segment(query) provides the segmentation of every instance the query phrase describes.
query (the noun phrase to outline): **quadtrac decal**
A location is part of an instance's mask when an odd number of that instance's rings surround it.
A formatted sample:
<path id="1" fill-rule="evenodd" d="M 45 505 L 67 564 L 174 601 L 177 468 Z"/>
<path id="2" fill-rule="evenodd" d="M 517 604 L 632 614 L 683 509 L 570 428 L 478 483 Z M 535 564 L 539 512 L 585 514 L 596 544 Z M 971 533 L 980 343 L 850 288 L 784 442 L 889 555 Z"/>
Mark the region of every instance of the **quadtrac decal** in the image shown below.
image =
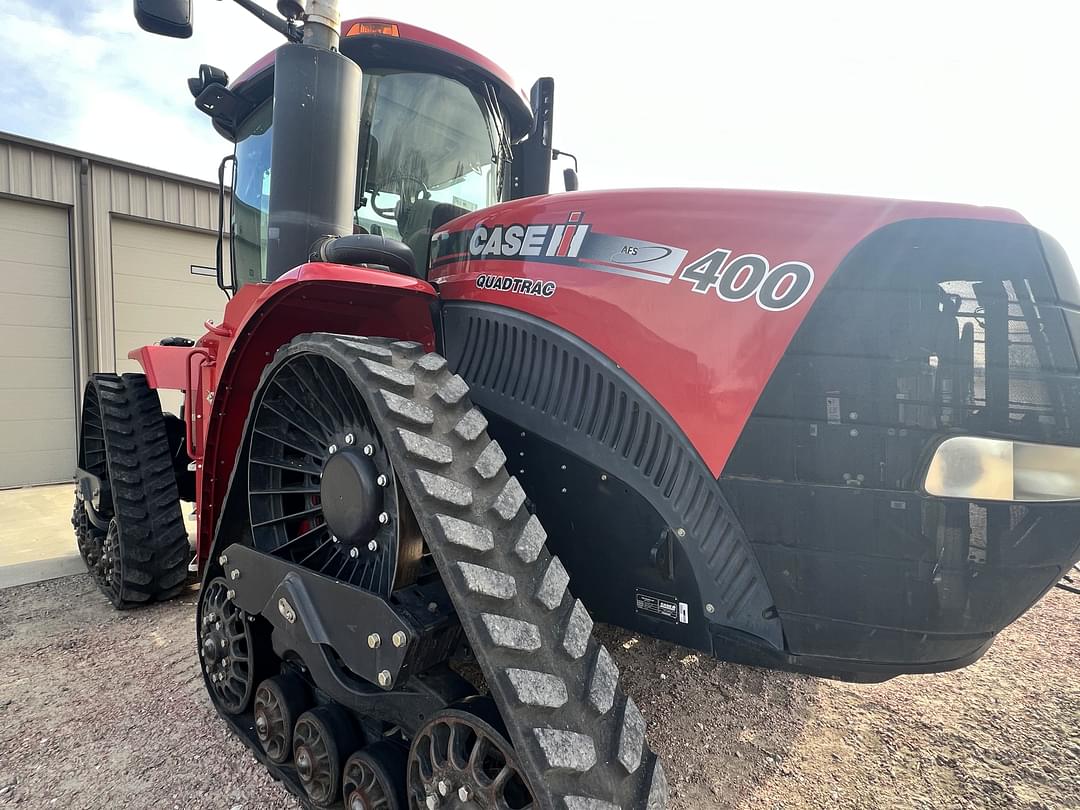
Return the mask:
<path id="1" fill-rule="evenodd" d="M 693 292 L 704 295 L 713 292 L 720 300 L 736 303 L 754 299 L 762 309 L 777 312 L 791 308 L 804 298 L 814 282 L 814 269 L 803 261 L 786 261 L 771 267 L 768 259 L 758 253 L 743 253 L 731 259 L 733 251 L 718 247 L 679 270 L 688 250 L 634 238 L 594 232 L 580 211 L 570 213 L 566 222 L 554 224 L 518 224 L 478 225 L 469 231 L 435 234 L 432 246 L 432 269 L 466 260 L 531 262 L 566 265 L 580 269 L 611 273 L 650 282 L 670 284 L 674 278 L 689 283 Z M 555 282 L 486 273 L 476 278 L 478 288 L 550 298 L 557 290 Z"/>

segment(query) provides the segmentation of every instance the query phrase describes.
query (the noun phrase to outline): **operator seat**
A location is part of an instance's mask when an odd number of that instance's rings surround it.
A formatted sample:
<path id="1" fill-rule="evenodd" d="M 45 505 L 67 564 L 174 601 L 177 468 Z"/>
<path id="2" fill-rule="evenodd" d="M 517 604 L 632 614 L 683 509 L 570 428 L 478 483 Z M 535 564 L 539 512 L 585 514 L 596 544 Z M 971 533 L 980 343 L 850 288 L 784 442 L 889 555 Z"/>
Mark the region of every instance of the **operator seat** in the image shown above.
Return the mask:
<path id="1" fill-rule="evenodd" d="M 428 199 L 418 199 L 411 205 L 406 207 L 399 202 L 397 225 L 403 241 L 411 248 L 417 260 L 417 275 L 426 280 L 427 276 L 430 245 L 432 234 L 452 220 L 469 212 L 469 210 L 449 203 L 435 201 Z"/>

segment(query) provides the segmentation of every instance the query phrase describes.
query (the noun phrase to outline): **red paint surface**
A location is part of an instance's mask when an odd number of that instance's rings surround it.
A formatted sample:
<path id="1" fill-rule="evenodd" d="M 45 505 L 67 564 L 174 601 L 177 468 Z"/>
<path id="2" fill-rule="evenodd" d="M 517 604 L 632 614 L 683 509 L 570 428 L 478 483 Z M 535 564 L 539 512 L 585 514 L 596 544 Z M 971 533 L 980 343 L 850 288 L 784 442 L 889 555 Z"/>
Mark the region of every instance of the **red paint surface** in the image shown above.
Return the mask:
<path id="1" fill-rule="evenodd" d="M 384 23 L 397 25 L 400 39 L 414 41 L 443 51 L 471 62 L 497 79 L 515 92 L 529 109 L 528 96 L 513 79 L 506 70 L 478 52 L 454 40 L 420 27 L 384 18 L 363 17 L 347 20 L 342 23 L 341 30 L 343 35 L 354 23 Z M 242 73 L 231 85 L 234 89 L 273 65 L 275 53 L 271 52 L 263 57 Z M 391 40 L 395 38 L 377 34 L 362 34 L 356 36 L 375 37 Z"/>
<path id="2" fill-rule="evenodd" d="M 872 231 L 892 222 L 910 218 L 945 217 L 1025 222 L 1017 213 L 1001 209 L 803 194 L 700 190 L 637 190 L 552 195 L 503 204 L 459 218 L 446 226 L 446 232 L 471 230 L 475 225 L 566 224 L 571 213 L 583 210 L 582 223 L 596 233 L 655 242 L 688 250 L 679 269 L 717 248 L 765 256 L 772 267 L 791 260 L 811 264 L 816 278 L 806 297 L 791 309 L 770 313 L 754 301 L 726 302 L 712 292 L 698 294 L 676 276 L 668 285 L 578 267 L 517 260 L 481 260 L 462 255 L 432 272 L 432 283 L 384 271 L 320 263 L 305 264 L 269 285 L 245 285 L 226 306 L 223 322 L 197 342 L 197 351 L 205 353 L 194 392 L 187 392 L 186 411 L 196 416 L 199 559 L 206 560 L 256 385 L 276 350 L 301 332 L 320 331 L 412 339 L 434 349 L 431 307 L 436 298 L 483 301 L 524 311 L 563 327 L 619 364 L 671 414 L 715 474 L 719 474 L 767 380 L 816 297 L 847 253 Z M 142 363 L 154 387 L 189 388 L 185 360 L 194 350 L 150 346 L 128 355 Z M 548 299 L 476 288 L 476 276 L 483 272 L 557 282 L 556 294 Z"/>
<path id="3" fill-rule="evenodd" d="M 299 267 L 270 284 L 245 286 L 227 303 L 222 323 L 198 341 L 195 349 L 179 349 L 186 357 L 196 350 L 207 353 L 193 391 L 188 389 L 187 376 L 178 376 L 177 354 L 160 352 L 164 347 L 144 347 L 128 355 L 143 364 L 149 380 L 158 380 L 158 386 L 185 390 L 185 412 L 195 417 L 197 435 L 195 441 L 197 505 L 197 554 L 201 565 L 207 558 L 212 544 L 213 531 L 229 482 L 253 394 L 263 370 L 278 348 L 302 333 L 316 331 L 361 335 L 382 335 L 419 341 L 429 349 L 435 348 L 430 306 L 436 295 L 434 289 L 424 281 L 384 271 L 324 263 L 310 263 Z"/>
<path id="4" fill-rule="evenodd" d="M 945 217 L 1025 222 L 1017 213 L 1002 209 L 824 195 L 690 189 L 648 190 L 563 193 L 508 203 L 462 217 L 446 225 L 442 232 L 470 230 L 476 225 L 565 224 L 571 211 L 584 211 L 583 221 L 593 232 L 646 240 L 688 250 L 682 267 L 717 248 L 732 250 L 731 259 L 745 253 L 761 253 L 772 267 L 787 261 L 804 261 L 813 267 L 816 278 L 806 297 L 788 311 L 772 312 L 760 308 L 754 299 L 735 303 L 721 300 L 713 291 L 700 295 L 676 277 L 667 285 L 577 267 L 527 261 L 487 260 L 465 257 L 431 271 L 444 299 L 483 301 L 524 311 L 565 328 L 619 364 L 667 410 L 690 439 L 714 474 L 719 475 L 758 397 L 810 306 L 842 259 L 863 237 L 891 222 L 912 218 Z M 559 288 L 551 299 L 476 288 L 476 276 L 485 273 L 555 281 Z"/>
<path id="5" fill-rule="evenodd" d="M 128 358 L 137 361 L 145 370 L 149 387 L 157 389 L 183 390 L 187 388 L 189 362 L 195 349 L 186 347 L 178 347 L 151 345 L 137 348 L 128 353 Z"/>

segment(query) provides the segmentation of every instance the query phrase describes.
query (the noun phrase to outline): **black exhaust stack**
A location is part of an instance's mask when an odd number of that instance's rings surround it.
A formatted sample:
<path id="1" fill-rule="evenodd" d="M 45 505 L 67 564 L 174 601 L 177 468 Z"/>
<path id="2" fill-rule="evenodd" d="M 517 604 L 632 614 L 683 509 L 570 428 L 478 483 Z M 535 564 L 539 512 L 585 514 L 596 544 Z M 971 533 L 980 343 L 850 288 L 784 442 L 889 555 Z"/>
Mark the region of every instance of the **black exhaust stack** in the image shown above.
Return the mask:
<path id="1" fill-rule="evenodd" d="M 272 280 L 307 260 L 313 245 L 320 236 L 352 234 L 358 149 L 362 73 L 358 65 L 336 51 L 309 43 L 306 35 L 304 44 L 286 44 L 276 51 L 267 264 L 268 280 Z"/>

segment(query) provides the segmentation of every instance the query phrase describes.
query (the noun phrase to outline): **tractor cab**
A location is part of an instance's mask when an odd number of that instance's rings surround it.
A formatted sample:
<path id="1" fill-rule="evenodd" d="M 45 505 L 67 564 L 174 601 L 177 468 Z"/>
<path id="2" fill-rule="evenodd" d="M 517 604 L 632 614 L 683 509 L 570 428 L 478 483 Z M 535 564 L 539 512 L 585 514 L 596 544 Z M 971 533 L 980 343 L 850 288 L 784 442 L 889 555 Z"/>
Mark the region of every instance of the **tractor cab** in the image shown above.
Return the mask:
<path id="1" fill-rule="evenodd" d="M 381 236 L 403 242 L 412 249 L 419 277 L 425 277 L 431 234 L 454 218 L 503 201 L 547 191 L 547 170 L 550 163 L 550 79 L 541 79 L 534 88 L 532 107 L 503 70 L 461 44 L 411 25 L 369 19 L 346 22 L 342 27 L 341 52 L 361 67 L 359 138 L 352 223 L 353 233 Z M 257 64 L 226 89 L 219 85 L 212 92 L 228 94 L 230 103 L 209 108 L 219 132 L 235 143 L 232 221 L 234 285 L 271 280 L 275 275 L 267 266 L 274 129 L 274 55 Z"/>

